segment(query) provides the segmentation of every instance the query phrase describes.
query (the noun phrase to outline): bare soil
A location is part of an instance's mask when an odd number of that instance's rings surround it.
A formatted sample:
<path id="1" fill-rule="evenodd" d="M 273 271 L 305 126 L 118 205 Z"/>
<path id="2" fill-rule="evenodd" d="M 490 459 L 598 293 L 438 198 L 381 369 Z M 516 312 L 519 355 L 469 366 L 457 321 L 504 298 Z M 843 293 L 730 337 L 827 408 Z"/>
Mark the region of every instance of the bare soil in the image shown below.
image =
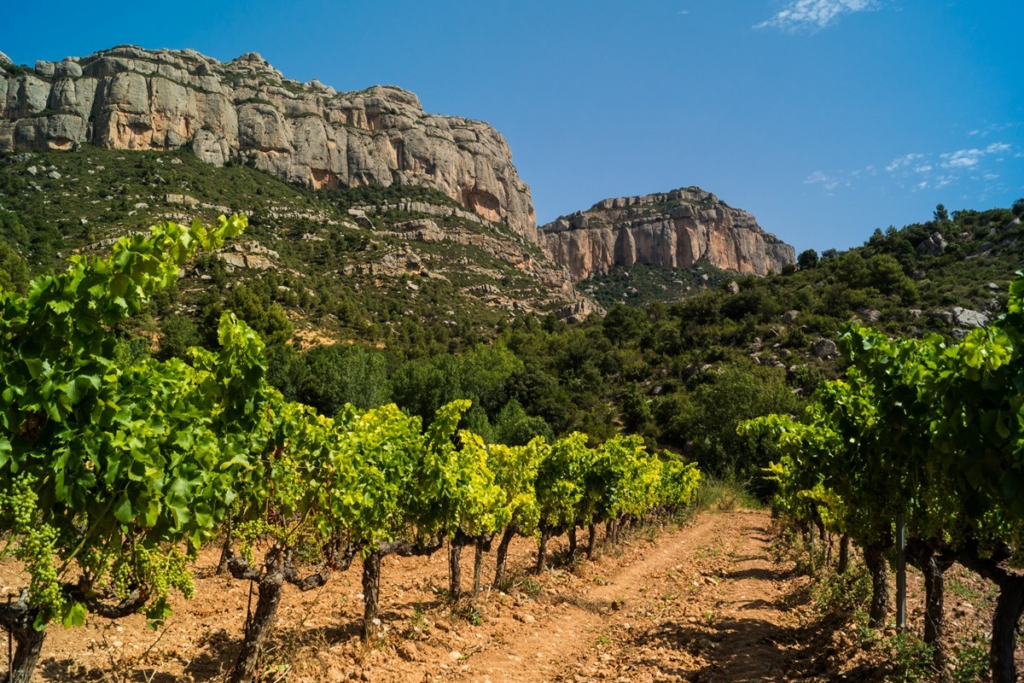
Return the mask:
<path id="1" fill-rule="evenodd" d="M 517 539 L 510 550 L 511 586 L 506 592 L 487 590 L 455 611 L 446 606 L 447 566 L 444 551 L 429 558 L 385 558 L 382 574 L 381 597 L 385 636 L 371 647 L 361 644 L 358 634 L 362 607 L 359 568 L 334 577 L 321 590 L 302 594 L 288 588 L 262 669 L 265 681 L 390 681 L 399 682 L 614 681 L 625 682 L 882 681 L 890 671 L 888 650 L 865 639 L 850 619 L 818 614 L 811 598 L 811 582 L 779 548 L 768 512 L 744 510 L 701 514 L 688 523 L 659 530 L 641 529 L 615 548 L 603 548 L 595 561 L 568 560 L 561 540 L 554 542 L 554 568 L 530 575 L 537 545 L 532 539 Z M 219 549 L 213 546 L 199 555 L 195 599 L 174 601 L 174 614 L 160 631 L 149 631 L 140 615 L 114 622 L 92 617 L 83 628 L 50 627 L 36 680 L 58 682 L 94 680 L 155 682 L 220 680 L 235 661 L 249 605 L 249 583 L 214 575 Z M 946 596 L 951 643 L 985 629 L 994 593 L 965 572 L 954 569 L 947 576 L 954 589 Z M 22 583 L 18 567 L 0 564 L 0 594 Z M 911 620 L 919 626 L 922 609 L 918 581 L 912 576 Z M 472 552 L 467 552 L 462 576 L 472 578 Z M 492 553 L 485 564 L 485 584 L 493 573 Z"/>

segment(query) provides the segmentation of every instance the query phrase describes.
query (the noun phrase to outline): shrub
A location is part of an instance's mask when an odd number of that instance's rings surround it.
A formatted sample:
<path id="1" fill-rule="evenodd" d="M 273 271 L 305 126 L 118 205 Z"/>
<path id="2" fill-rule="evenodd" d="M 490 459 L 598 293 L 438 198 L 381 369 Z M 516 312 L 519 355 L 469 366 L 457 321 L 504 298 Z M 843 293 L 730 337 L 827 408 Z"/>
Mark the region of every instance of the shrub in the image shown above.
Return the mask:
<path id="1" fill-rule="evenodd" d="M 809 249 L 800 253 L 797 260 L 798 265 L 802 269 L 809 269 L 817 266 L 819 259 L 817 252 L 813 249 Z"/>

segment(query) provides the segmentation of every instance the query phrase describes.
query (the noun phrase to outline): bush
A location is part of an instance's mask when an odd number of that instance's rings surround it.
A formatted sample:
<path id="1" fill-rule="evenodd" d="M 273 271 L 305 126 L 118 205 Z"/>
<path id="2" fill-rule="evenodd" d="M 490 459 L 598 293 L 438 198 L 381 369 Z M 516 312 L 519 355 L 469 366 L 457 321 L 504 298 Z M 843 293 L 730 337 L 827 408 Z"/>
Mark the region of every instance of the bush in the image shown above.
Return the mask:
<path id="1" fill-rule="evenodd" d="M 386 362 L 382 354 L 358 345 L 348 346 L 333 345 L 315 347 L 305 354 L 305 375 L 299 389 L 299 400 L 316 408 L 324 415 L 336 415 L 347 402 L 361 409 L 372 409 L 388 403 L 391 397 Z"/>
<path id="2" fill-rule="evenodd" d="M 908 295 L 915 289 L 912 281 L 904 272 L 903 267 L 897 259 L 887 254 L 880 254 L 870 258 L 867 263 L 867 279 L 865 284 L 876 289 L 883 294 L 899 294 L 907 298 L 914 298 Z"/>
<path id="3" fill-rule="evenodd" d="M 492 441 L 511 446 L 520 446 L 525 445 L 536 436 L 543 436 L 549 441 L 554 440 L 554 434 L 549 425 L 541 418 L 528 415 L 521 405 L 517 400 L 512 399 L 496 416 L 492 432 Z"/>
<path id="4" fill-rule="evenodd" d="M 762 319 L 773 318 L 782 313 L 783 308 L 772 292 L 763 287 L 743 289 L 738 294 L 728 297 L 722 306 L 721 313 L 726 317 L 735 321 L 740 321 L 746 316 L 752 314 Z"/>
<path id="5" fill-rule="evenodd" d="M 624 389 L 621 396 L 622 418 L 624 425 L 632 432 L 641 433 L 648 427 L 652 420 L 652 412 L 646 397 L 641 393 L 636 384 L 631 384 Z"/>
<path id="6" fill-rule="evenodd" d="M 260 281 L 251 281 L 245 284 L 240 284 L 231 289 L 226 300 L 213 299 L 204 312 L 206 335 L 208 339 L 216 339 L 216 324 L 223 310 L 228 310 L 234 313 L 256 331 L 268 345 L 284 343 L 290 339 L 294 330 L 285 310 L 279 303 L 272 302 L 266 284 Z"/>
<path id="7" fill-rule="evenodd" d="M 603 331 L 608 340 L 615 344 L 621 346 L 626 342 L 637 339 L 647 323 L 646 316 L 643 310 L 629 307 L 619 304 L 609 310 L 604 318 L 602 326 Z"/>
<path id="8" fill-rule="evenodd" d="M 740 366 L 728 366 L 708 383 L 699 386 L 692 392 L 678 394 L 660 405 L 658 411 L 663 427 L 662 437 L 667 441 L 685 447 L 699 464 L 703 472 L 718 476 L 734 476 L 742 480 L 751 480 L 753 492 L 760 495 L 767 489 L 760 476 L 762 470 L 772 460 L 773 448 L 769 443 L 737 435 L 736 428 L 739 422 L 769 413 L 796 414 L 802 409 L 802 400 L 793 394 L 785 382 L 784 374 L 774 370 L 760 369 L 756 372 Z M 674 414 L 667 414 L 666 408 L 674 410 Z"/>
<path id="9" fill-rule="evenodd" d="M 801 269 L 810 269 L 816 267 L 819 261 L 819 257 L 817 253 L 814 249 L 809 249 L 804 251 L 798 256 L 797 263 Z"/>
<path id="10" fill-rule="evenodd" d="M 176 314 L 169 314 L 162 322 L 162 334 L 159 346 L 158 358 L 163 361 L 173 357 L 187 360 L 189 348 L 202 345 L 203 337 L 199 328 L 192 319 Z"/>
<path id="11" fill-rule="evenodd" d="M 712 511 L 729 512 L 739 508 L 760 509 L 760 501 L 750 493 L 748 482 L 739 480 L 732 476 L 721 477 L 711 476 L 703 476 L 694 500 L 694 508 L 701 511 Z"/>
<path id="12" fill-rule="evenodd" d="M 7 244 L 0 242 L 0 291 L 12 291 L 21 294 L 26 294 L 29 281 L 29 274 L 23 259 Z"/>

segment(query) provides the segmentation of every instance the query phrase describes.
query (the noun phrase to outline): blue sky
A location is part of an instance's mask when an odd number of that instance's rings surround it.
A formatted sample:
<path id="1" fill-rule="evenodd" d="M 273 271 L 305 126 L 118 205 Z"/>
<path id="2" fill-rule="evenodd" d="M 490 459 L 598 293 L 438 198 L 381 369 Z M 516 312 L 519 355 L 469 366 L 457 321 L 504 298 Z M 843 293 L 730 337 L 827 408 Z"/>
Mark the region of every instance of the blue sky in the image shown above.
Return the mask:
<path id="1" fill-rule="evenodd" d="M 326 0 L 197 2 L 181 0 L 175 3 L 9 3 L 0 32 L 0 48 L 19 64 L 83 54 L 125 42 L 152 48 L 193 48 L 224 61 L 257 50 L 287 76 L 305 81 L 315 78 L 344 91 L 379 83 L 396 84 L 418 93 L 428 111 L 489 120 L 509 139 L 520 175 L 530 184 L 541 223 L 606 198 L 697 185 L 754 214 L 763 226 L 799 248 L 845 248 L 862 243 L 875 228 L 929 219 L 937 202 L 950 209 L 1006 206 L 1024 194 L 1024 3 L 1017 0 L 528 0 L 330 2 Z"/>

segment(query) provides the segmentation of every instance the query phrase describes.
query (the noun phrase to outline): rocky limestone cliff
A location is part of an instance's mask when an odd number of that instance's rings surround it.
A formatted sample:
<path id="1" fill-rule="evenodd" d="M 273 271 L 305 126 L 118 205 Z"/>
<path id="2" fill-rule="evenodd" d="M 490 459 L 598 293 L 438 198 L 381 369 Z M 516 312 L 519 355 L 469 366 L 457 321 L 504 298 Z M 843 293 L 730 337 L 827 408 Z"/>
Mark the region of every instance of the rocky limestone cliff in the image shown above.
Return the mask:
<path id="1" fill-rule="evenodd" d="M 376 86 L 359 92 L 339 93 L 315 80 L 305 84 L 285 78 L 255 52 L 224 64 L 193 51 L 151 51 L 132 46 L 119 46 L 81 59 L 70 57 L 60 62 L 37 61 L 33 70 L 16 67 L 0 52 L 0 152 L 67 149 L 84 142 L 107 148 L 161 150 L 190 146 L 201 159 L 218 166 L 235 160 L 312 187 L 408 184 L 435 187 L 489 221 L 506 221 L 516 232 L 535 242 L 539 240 L 529 186 L 518 177 L 507 141 L 486 122 L 425 113 L 416 95 L 392 86 Z"/>
<path id="2" fill-rule="evenodd" d="M 544 248 L 554 260 L 568 268 L 575 283 L 597 274 L 605 274 L 615 265 L 630 266 L 637 263 L 674 268 L 688 268 L 704 257 L 715 267 L 747 274 L 764 275 L 771 271 L 779 272 L 784 265 L 796 262 L 794 248 L 762 230 L 750 213 L 727 206 L 712 194 L 695 187 L 659 194 L 602 200 L 588 210 L 563 217 L 541 227 Z"/>

